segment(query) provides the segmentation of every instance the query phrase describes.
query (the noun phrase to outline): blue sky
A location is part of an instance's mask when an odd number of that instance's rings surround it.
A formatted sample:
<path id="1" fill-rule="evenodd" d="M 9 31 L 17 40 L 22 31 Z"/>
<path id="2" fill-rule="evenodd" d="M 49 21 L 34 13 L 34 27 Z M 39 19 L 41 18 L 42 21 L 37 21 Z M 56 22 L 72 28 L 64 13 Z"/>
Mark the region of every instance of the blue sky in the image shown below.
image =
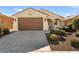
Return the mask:
<path id="1" fill-rule="evenodd" d="M 41 9 L 45 9 L 49 11 L 53 12 L 62 16 L 67 16 L 79 14 L 79 6 L 0 6 L 0 13 L 7 14 L 8 15 L 12 15 L 16 13 L 21 11 L 26 8 L 33 8 L 38 10 Z"/>

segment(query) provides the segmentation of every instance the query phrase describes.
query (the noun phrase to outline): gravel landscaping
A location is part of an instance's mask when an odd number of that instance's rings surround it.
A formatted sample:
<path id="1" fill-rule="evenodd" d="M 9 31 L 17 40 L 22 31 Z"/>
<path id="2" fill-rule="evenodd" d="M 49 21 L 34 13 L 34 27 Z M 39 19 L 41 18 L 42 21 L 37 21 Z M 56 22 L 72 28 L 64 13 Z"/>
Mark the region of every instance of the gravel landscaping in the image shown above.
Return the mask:
<path id="1" fill-rule="evenodd" d="M 50 47 L 52 51 L 79 51 L 79 49 L 77 49 L 71 46 L 70 41 L 72 38 L 75 39 L 79 39 L 78 37 L 76 37 L 75 33 L 71 33 L 71 35 L 64 36 L 61 38 L 59 39 L 58 37 L 58 42 L 57 40 L 55 45 L 52 41 L 51 41 L 48 39 L 47 39 L 49 43 Z M 49 34 L 46 34 L 47 37 Z M 61 39 L 61 40 L 60 41 L 60 39 Z M 61 41 L 62 40 L 64 41 Z"/>

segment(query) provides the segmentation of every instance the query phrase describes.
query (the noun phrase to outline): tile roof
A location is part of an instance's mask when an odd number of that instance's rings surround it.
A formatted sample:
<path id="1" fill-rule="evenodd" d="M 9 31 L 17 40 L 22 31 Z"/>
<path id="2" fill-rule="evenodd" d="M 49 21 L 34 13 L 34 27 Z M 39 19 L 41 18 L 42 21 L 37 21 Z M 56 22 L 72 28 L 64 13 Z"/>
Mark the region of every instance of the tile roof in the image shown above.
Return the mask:
<path id="1" fill-rule="evenodd" d="M 31 9 L 41 13 L 46 15 L 50 15 L 46 13 L 39 10 L 43 10 L 52 14 L 56 14 L 55 15 L 65 18 L 64 17 L 54 13 L 50 12 L 47 10 L 42 9 L 38 10 L 32 8 L 28 8 L 26 9 L 25 9 L 21 11 L 16 13 L 17 14 L 11 15 L 13 16 L 22 12 L 28 9 Z"/>
<path id="2" fill-rule="evenodd" d="M 25 9 L 21 11 L 16 13 L 17 14 L 11 15 L 13 16 L 18 14 L 26 10 L 31 9 L 41 13 L 47 15 L 47 14 L 35 9 L 31 8 L 26 8 L 28 9 Z"/>
<path id="3" fill-rule="evenodd" d="M 57 14 L 44 9 L 40 9 L 41 12 L 42 10 L 49 13 L 59 16 L 63 18 L 64 18 L 64 17 Z"/>
<path id="4" fill-rule="evenodd" d="M 71 15 L 73 16 L 69 16 L 64 19 L 69 19 L 73 18 L 77 16 L 79 16 L 79 15 Z"/>

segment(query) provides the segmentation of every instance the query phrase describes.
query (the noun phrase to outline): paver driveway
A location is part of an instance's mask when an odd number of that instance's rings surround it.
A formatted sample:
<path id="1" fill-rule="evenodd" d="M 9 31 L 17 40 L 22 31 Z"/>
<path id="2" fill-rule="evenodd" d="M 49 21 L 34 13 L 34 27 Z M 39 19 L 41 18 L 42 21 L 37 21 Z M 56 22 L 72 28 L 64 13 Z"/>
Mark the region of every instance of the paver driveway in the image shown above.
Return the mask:
<path id="1" fill-rule="evenodd" d="M 38 49 L 44 47 L 48 45 L 48 43 L 46 39 L 45 35 L 43 31 L 17 31 L 19 32 L 15 32 L 11 34 L 5 36 L 1 38 L 0 39 L 0 52 L 6 52 L 4 53 L 10 52 L 14 52 L 12 53 L 20 52 L 18 53 L 23 52 L 30 52 Z"/>

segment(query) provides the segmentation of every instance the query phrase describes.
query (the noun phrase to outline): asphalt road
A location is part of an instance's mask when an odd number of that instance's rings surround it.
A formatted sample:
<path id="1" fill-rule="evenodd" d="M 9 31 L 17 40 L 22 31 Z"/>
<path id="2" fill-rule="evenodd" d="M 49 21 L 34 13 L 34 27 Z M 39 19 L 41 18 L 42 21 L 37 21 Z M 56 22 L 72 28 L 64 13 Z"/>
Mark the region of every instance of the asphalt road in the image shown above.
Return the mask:
<path id="1" fill-rule="evenodd" d="M 30 52 L 36 50 L 40 48 L 42 48 L 48 45 L 48 43 L 46 39 L 45 35 L 43 31 L 17 31 L 19 32 L 15 32 L 5 36 L 1 38 L 0 39 L 0 52 L 3 53 L 23 53 Z"/>

